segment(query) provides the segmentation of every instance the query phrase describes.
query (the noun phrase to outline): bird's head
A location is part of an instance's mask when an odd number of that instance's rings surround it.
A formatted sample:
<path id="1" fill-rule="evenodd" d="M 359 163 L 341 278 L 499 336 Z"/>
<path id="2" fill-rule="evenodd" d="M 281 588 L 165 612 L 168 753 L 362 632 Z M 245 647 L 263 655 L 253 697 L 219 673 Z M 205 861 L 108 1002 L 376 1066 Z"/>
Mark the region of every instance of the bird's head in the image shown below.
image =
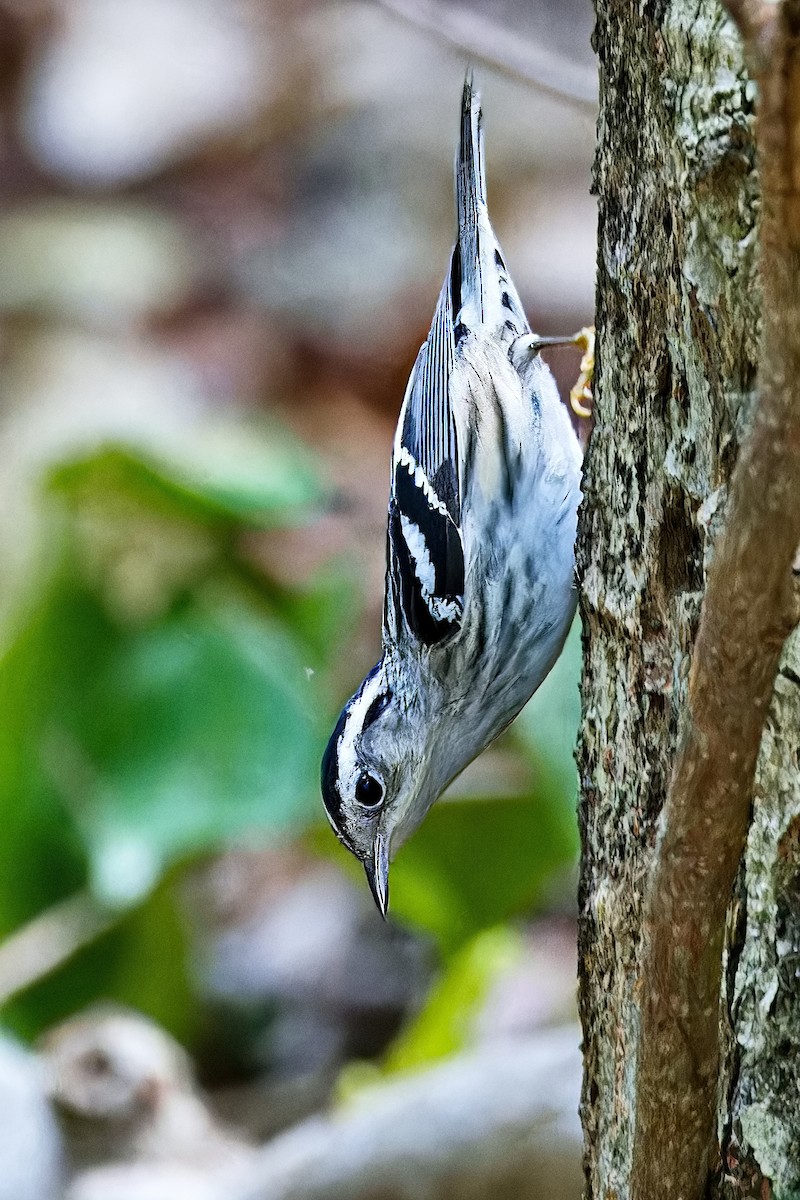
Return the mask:
<path id="1" fill-rule="evenodd" d="M 322 760 L 321 789 L 327 816 L 339 840 L 362 862 L 375 902 L 384 917 L 388 907 L 388 875 L 390 854 L 417 828 L 439 791 L 432 779 L 424 732 L 428 725 L 417 696 L 400 696 L 391 684 L 383 659 L 370 673 L 342 711 Z"/>

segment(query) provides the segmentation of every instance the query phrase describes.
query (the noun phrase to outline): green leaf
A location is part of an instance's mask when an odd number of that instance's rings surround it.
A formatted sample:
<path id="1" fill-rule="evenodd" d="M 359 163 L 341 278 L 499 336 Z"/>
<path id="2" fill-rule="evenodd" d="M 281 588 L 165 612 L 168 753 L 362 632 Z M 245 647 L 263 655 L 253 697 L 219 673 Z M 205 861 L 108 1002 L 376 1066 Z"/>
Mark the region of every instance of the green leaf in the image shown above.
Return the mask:
<path id="1" fill-rule="evenodd" d="M 542 791 L 534 797 L 440 801 L 427 816 L 424 825 L 398 855 L 391 869 L 392 914 L 435 935 L 444 952 L 451 952 L 477 932 L 534 907 L 543 900 L 553 874 L 573 860 L 575 837 L 561 813 L 561 797 Z"/>
<path id="2" fill-rule="evenodd" d="M 416 1071 L 462 1050 L 470 1044 L 476 1020 L 492 985 L 519 962 L 523 952 L 523 943 L 520 934 L 508 926 L 499 926 L 482 932 L 467 943 L 449 960 L 441 977 L 431 990 L 422 1011 L 405 1026 L 380 1063 L 357 1061 L 347 1064 L 340 1073 L 336 1088 L 337 1101 L 344 1104 L 372 1087 L 380 1086 L 389 1075 Z"/>
<path id="3" fill-rule="evenodd" d="M 49 684 L 58 653 L 58 640 L 53 638 L 53 596 L 47 593 L 0 654 L 0 790 L 3 818 L 0 822 L 0 936 L 6 935 L 37 913 L 79 889 L 86 880 L 87 858 L 78 827 L 62 801 L 56 785 L 48 773 L 42 751 L 51 710 L 52 696 Z"/>
<path id="4" fill-rule="evenodd" d="M 230 581 L 207 586 L 164 619 L 144 626 L 119 625 L 72 573 L 69 557 L 43 587 L 39 605 L 22 619 L 0 660 L 0 781 L 5 815 L 0 828 L 0 931 L 7 933 L 84 886 L 90 876 L 98 897 L 117 906 L 120 917 L 114 929 L 8 1006 L 3 1020 L 28 1037 L 72 1010 L 103 996 L 131 1003 L 183 1035 L 190 1017 L 183 931 L 171 900 L 161 888 L 137 904 L 174 860 L 249 834 L 262 841 L 303 824 L 316 809 L 317 775 L 322 740 L 317 724 L 318 696 L 294 640 L 281 623 L 251 604 L 249 595 Z"/>
<path id="5" fill-rule="evenodd" d="M 72 703 L 56 705 L 49 737 L 59 756 L 58 780 L 65 800 L 83 833 L 92 863 L 92 881 L 98 895 L 110 903 L 130 903 L 144 894 L 173 860 L 248 835 L 284 834 L 307 821 L 313 811 L 322 738 L 316 719 L 316 697 L 300 654 L 281 626 L 255 610 L 230 586 L 207 589 L 161 622 L 121 633 L 88 596 L 76 596 L 74 618 L 82 643 L 80 654 L 72 653 L 65 687 L 72 687 Z"/>
<path id="6" fill-rule="evenodd" d="M 459 1051 L 469 1044 L 475 1019 L 492 985 L 521 959 L 523 947 L 522 939 L 518 932 L 506 926 L 500 926 L 482 932 L 466 944 L 448 964 L 444 973 L 432 990 L 423 1009 L 392 1045 L 383 1063 L 386 1074 L 413 1070 Z"/>
<path id="7" fill-rule="evenodd" d="M 312 460 L 288 436 L 266 427 L 261 438 L 225 432 L 154 452 L 111 446 L 55 470 L 43 515 L 45 555 L 28 584 L 33 601 L 18 613 L 16 626 L 0 631 L 0 787 L 5 811 L 0 833 L 0 936 L 89 885 L 100 902 L 120 914 L 114 929 L 10 1005 L 8 1020 L 28 1034 L 92 999 L 104 996 L 133 1003 L 178 1032 L 189 1010 L 182 929 L 161 881 L 174 863 L 243 838 L 262 841 L 288 836 L 317 815 L 319 761 L 326 733 L 324 683 L 342 614 L 352 603 L 352 590 L 334 577 L 296 597 L 255 575 L 236 555 L 242 530 L 296 521 L 323 495 Z"/>
<path id="8" fill-rule="evenodd" d="M 272 528 L 297 519 L 311 506 L 320 503 L 326 495 L 311 455 L 284 430 L 268 425 L 256 429 L 233 424 L 199 428 L 160 451 L 111 444 L 51 471 L 50 486 L 76 500 L 109 497 L 115 493 L 135 497 L 157 510 L 179 511 L 194 520 L 230 520 L 254 528 Z"/>
<path id="9" fill-rule="evenodd" d="M 279 619 L 284 626 L 296 639 L 313 672 L 327 671 L 341 659 L 342 652 L 352 640 L 353 627 L 357 617 L 358 606 L 351 577 L 340 567 L 334 567 L 316 575 L 311 585 L 290 590 L 276 585 L 269 580 L 258 579 L 260 594 L 272 619 Z"/>

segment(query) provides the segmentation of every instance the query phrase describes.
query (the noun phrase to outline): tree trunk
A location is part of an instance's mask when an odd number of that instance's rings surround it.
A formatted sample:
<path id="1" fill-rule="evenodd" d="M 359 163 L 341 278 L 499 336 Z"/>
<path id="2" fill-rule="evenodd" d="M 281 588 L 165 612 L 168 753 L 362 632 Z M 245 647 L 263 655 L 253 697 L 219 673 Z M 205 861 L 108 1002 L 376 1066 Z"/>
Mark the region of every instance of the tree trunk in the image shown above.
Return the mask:
<path id="1" fill-rule="evenodd" d="M 669 788 L 707 569 L 724 514 L 728 484 L 749 419 L 758 352 L 759 294 L 756 279 L 756 222 L 759 205 L 753 130 L 754 87 L 744 72 L 738 35 L 713 0 L 670 0 L 642 5 L 626 0 L 597 0 L 596 42 L 601 80 L 596 181 L 599 202 L 596 421 L 587 460 L 578 554 L 584 627 L 583 728 L 579 757 L 583 851 L 580 900 L 580 964 L 585 1073 L 582 1113 L 586 1138 L 588 1195 L 597 1200 L 645 1200 L 631 1183 L 636 1133 L 661 1096 L 637 1087 L 643 996 L 658 983 L 642 976 L 644 895 L 654 864 L 658 820 Z M 718 1197 L 800 1195 L 800 640 L 795 632 L 784 650 L 757 769 L 750 834 L 729 912 L 719 1027 L 720 1051 L 717 1146 L 671 1146 L 675 1158 L 697 1151 L 704 1166 L 698 1192 L 678 1185 L 668 1194 L 687 1200 L 707 1187 Z"/>
<path id="2" fill-rule="evenodd" d="M 754 794 L 753 817 L 746 852 L 732 907 L 727 951 L 725 1004 L 721 1019 L 721 1036 L 726 1049 L 722 1064 L 718 1125 L 722 1161 L 715 1195 L 730 1200 L 744 1196 L 775 1196 L 777 1200 L 796 1200 L 800 1192 L 800 638 L 796 631 L 785 649 L 762 745 Z M 762 1178 L 772 1183 L 772 1193 L 762 1187 Z"/>

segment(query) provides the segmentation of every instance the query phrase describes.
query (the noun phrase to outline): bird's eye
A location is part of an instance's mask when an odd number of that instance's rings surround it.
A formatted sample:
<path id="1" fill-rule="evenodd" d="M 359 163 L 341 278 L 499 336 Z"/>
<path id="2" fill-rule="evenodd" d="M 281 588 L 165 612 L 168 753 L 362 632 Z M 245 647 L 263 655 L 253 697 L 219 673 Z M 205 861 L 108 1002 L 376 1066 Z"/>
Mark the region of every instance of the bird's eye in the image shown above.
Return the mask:
<path id="1" fill-rule="evenodd" d="M 355 786 L 355 799 L 362 806 L 368 808 L 374 808 L 381 804 L 384 794 L 383 786 L 374 776 L 364 773 L 359 776 Z"/>

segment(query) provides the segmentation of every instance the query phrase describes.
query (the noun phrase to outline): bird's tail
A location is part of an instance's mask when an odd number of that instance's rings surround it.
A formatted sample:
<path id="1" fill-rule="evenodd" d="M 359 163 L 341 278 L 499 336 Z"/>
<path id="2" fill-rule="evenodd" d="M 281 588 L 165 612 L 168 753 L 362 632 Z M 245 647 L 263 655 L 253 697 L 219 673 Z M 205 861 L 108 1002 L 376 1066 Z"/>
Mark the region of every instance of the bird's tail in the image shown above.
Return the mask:
<path id="1" fill-rule="evenodd" d="M 481 213 L 486 211 L 486 190 L 484 160 L 484 145 L 480 94 L 474 89 L 472 75 L 470 71 L 465 78 L 462 101 L 461 133 L 456 165 L 456 184 L 460 235 L 474 236 Z"/>
<path id="2" fill-rule="evenodd" d="M 453 296 L 454 310 L 461 309 L 464 323 L 473 327 L 482 319 L 483 306 L 482 302 L 481 225 L 488 223 L 484 161 L 484 149 L 480 95 L 473 87 L 472 72 L 465 79 L 462 99 L 461 132 L 457 155 L 455 172 L 458 222 L 458 252 L 460 271 L 459 286 L 460 296 Z"/>
<path id="3" fill-rule="evenodd" d="M 507 323 L 514 326 L 512 337 L 526 332 L 528 327 L 522 306 L 509 276 L 496 238 L 489 219 L 487 207 L 481 100 L 469 71 L 465 79 L 462 101 L 461 133 L 456 162 L 455 176 L 458 218 L 458 252 L 455 256 L 452 282 L 459 288 L 452 287 L 454 319 L 470 329 L 482 324 L 501 330 Z"/>

